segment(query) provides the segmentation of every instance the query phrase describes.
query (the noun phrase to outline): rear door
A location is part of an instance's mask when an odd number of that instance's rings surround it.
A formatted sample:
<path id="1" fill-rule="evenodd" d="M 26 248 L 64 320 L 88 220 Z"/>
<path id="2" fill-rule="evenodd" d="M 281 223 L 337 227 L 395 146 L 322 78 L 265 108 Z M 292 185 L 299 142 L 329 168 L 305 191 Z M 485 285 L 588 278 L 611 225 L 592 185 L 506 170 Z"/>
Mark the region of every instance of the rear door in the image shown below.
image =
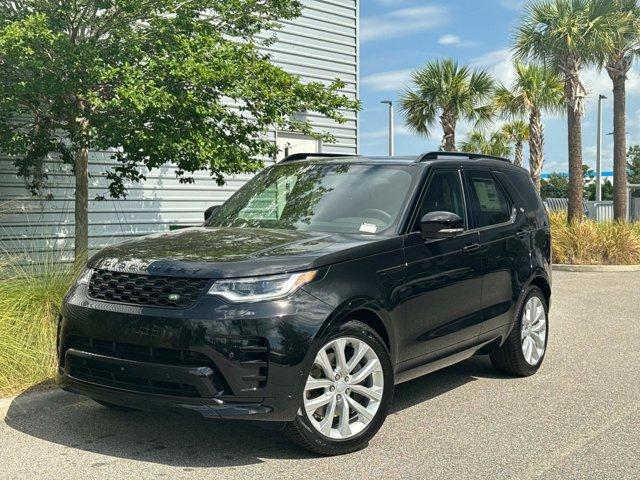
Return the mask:
<path id="1" fill-rule="evenodd" d="M 426 186 L 414 215 L 412 232 L 405 237 L 405 254 L 407 265 L 406 281 L 402 289 L 402 295 L 406 300 L 407 312 L 403 343 L 403 368 L 410 368 L 431 359 L 446 355 L 456 349 L 461 349 L 477 340 L 480 331 L 481 317 L 481 261 L 479 251 L 478 232 L 470 229 L 460 170 L 456 168 L 434 167 L 427 181 Z M 465 232 L 453 238 L 424 240 L 420 233 L 420 218 L 430 211 L 450 211 L 465 219 Z"/>
<path id="2" fill-rule="evenodd" d="M 464 172 L 470 204 L 479 238 L 480 250 L 482 261 L 482 301 L 483 323 L 481 338 L 489 337 L 499 329 L 510 323 L 514 316 L 514 312 L 522 284 L 528 280 L 531 270 L 530 245 L 531 230 L 525 214 L 525 210 L 519 203 L 519 199 L 511 195 L 499 179 L 499 174 L 491 172 L 488 168 L 465 167 Z"/>

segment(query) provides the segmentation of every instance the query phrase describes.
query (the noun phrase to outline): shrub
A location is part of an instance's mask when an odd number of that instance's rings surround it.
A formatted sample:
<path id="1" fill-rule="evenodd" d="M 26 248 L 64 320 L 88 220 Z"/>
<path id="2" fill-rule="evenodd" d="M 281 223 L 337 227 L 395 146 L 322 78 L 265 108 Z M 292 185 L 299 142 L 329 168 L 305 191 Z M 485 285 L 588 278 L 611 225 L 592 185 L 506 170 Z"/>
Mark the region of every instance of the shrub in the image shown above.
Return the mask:
<path id="1" fill-rule="evenodd" d="M 0 256 L 0 396 L 12 395 L 30 386 L 52 378 L 56 367 L 55 342 L 57 322 L 63 296 L 74 278 L 74 269 L 72 265 L 59 262 L 59 256 L 51 253 L 37 262 L 37 266 L 24 266 L 24 256 L 13 256 L 6 254 Z"/>
<path id="2" fill-rule="evenodd" d="M 640 223 L 616 222 L 597 222 L 586 218 L 583 222 L 568 224 L 566 212 L 551 212 L 550 216 L 552 239 L 553 259 L 554 263 L 571 264 L 640 264 Z"/>

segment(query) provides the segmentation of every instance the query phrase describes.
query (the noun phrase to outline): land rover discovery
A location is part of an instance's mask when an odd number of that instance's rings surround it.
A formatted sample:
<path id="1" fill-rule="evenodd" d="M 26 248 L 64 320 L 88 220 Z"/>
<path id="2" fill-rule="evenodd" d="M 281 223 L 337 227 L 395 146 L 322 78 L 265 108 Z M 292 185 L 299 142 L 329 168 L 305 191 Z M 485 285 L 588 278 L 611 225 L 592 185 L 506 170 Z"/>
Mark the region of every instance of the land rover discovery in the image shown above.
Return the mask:
<path id="1" fill-rule="evenodd" d="M 383 158 L 294 155 L 259 173 L 222 205 L 208 210 L 203 226 L 142 237 L 103 249 L 92 258 L 65 298 L 58 332 L 59 382 L 61 388 L 87 396 L 110 408 L 179 411 L 206 417 L 271 422 L 302 447 L 326 455 L 347 453 L 365 446 L 383 424 L 392 402 L 394 385 L 479 354 L 489 355 L 497 370 L 524 377 L 537 372 L 544 358 L 548 339 L 548 312 L 551 292 L 550 235 L 547 215 L 527 171 L 501 159 L 471 154 L 432 152 L 420 156 Z"/>

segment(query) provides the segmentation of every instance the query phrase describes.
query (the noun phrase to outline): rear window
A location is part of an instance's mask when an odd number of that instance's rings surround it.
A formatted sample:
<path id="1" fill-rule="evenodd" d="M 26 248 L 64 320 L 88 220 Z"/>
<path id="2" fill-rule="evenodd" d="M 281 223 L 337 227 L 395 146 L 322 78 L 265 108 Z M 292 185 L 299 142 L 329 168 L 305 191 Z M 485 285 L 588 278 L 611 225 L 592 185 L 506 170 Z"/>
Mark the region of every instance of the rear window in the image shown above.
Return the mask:
<path id="1" fill-rule="evenodd" d="M 521 170 L 511 170 L 507 172 L 496 172 L 496 174 L 503 185 L 509 190 L 509 194 L 515 199 L 520 199 L 521 205 L 525 210 L 527 218 L 533 228 L 539 228 L 547 225 L 547 218 L 542 201 L 535 189 L 535 187 L 528 172 Z"/>
<path id="2" fill-rule="evenodd" d="M 507 222 L 511 219 L 513 207 L 495 178 L 489 172 L 475 171 L 467 171 L 467 177 L 468 177 L 472 195 L 474 199 L 477 227 L 484 227 L 503 223 Z"/>

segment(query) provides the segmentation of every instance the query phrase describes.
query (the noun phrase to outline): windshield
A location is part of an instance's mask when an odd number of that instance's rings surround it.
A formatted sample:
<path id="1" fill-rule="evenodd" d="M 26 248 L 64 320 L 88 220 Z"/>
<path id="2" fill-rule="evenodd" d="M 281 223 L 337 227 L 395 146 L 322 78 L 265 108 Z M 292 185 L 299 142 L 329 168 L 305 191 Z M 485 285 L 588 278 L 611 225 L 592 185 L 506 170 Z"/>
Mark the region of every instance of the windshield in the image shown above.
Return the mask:
<path id="1" fill-rule="evenodd" d="M 413 175 L 408 171 L 408 167 L 388 165 L 290 163 L 279 165 L 266 169 L 251 180 L 217 210 L 206 224 L 218 227 L 244 227 L 333 232 L 375 234 L 389 229 L 396 222 L 413 184 Z"/>

